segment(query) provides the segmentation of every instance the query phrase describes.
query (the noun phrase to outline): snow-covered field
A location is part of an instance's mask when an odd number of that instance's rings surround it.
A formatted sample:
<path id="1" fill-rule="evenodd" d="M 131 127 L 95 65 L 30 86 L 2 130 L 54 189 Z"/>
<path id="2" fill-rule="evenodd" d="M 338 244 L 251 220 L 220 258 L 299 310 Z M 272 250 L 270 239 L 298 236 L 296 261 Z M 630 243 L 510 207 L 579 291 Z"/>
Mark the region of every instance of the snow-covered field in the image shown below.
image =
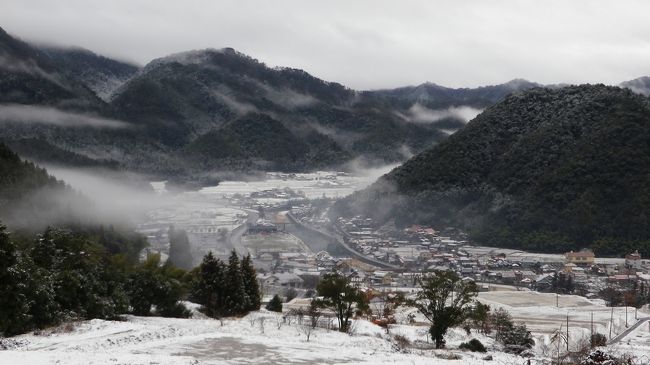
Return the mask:
<path id="1" fill-rule="evenodd" d="M 218 321 L 210 319 L 178 319 L 129 317 L 123 322 L 96 320 L 82 322 L 37 334 L 29 334 L 13 338 L 16 344 L 14 348 L 0 352 L 0 364 L 179 364 L 432 364 L 483 364 L 482 354 L 451 350 L 412 350 L 400 352 L 383 329 L 365 321 L 357 321 L 354 336 L 319 328 L 312 333 L 309 341 L 296 324 L 278 326 L 279 316 L 269 312 L 255 312 L 241 319 L 224 320 L 223 325 Z M 392 330 L 413 340 L 425 338 L 426 327 L 398 326 Z M 518 364 L 523 362 L 522 358 L 491 351 L 494 360 L 491 364 Z M 449 336 L 451 348 L 468 338 L 455 331 Z M 462 360 L 447 360 L 440 358 L 452 352 L 460 355 Z"/>
<path id="2" fill-rule="evenodd" d="M 289 188 L 295 191 L 304 193 L 307 198 L 319 198 L 325 196 L 331 198 L 341 198 L 366 187 L 382 175 L 389 171 L 397 165 L 390 165 L 378 168 L 362 170 L 352 175 L 339 175 L 335 172 L 328 171 L 294 174 L 290 177 L 271 173 L 267 179 L 256 181 L 223 181 L 218 186 L 202 188 L 198 193 L 207 196 L 229 197 L 236 194 L 245 195 L 266 190 Z M 267 203 L 280 201 L 272 200 Z"/>
<path id="3" fill-rule="evenodd" d="M 471 364 L 526 364 L 526 359 L 501 352 L 498 344 L 488 337 L 474 332 L 469 336 L 461 329 L 451 329 L 446 337 L 448 350 L 431 350 L 426 325 L 391 324 L 390 332 L 365 320 L 355 321 L 351 335 L 321 328 L 313 330 L 308 341 L 305 329 L 294 320 L 290 323 L 283 322 L 282 315 L 265 311 L 255 312 L 238 319 L 227 319 L 222 322 L 207 318 L 194 310 L 195 319 L 177 319 L 127 316 L 125 321 L 92 320 L 63 325 L 59 327 L 15 337 L 4 342 L 10 348 L 0 352 L 0 364 L 122 364 L 126 365 L 207 364 Z M 601 305 L 579 298 L 562 298 L 567 307 L 556 309 L 545 304 L 548 300 L 532 292 L 496 292 L 480 298 L 496 306 L 505 306 L 517 320 L 524 320 L 533 330 L 537 343 L 531 364 L 542 364 L 554 347 L 548 340 L 547 330 L 540 326 L 543 318 L 548 318 L 548 330 L 555 327 L 554 321 L 568 312 L 575 316 L 573 338 L 586 330 L 577 324 L 580 315 L 589 317 L 592 309 L 598 322 L 598 330 L 603 330 L 604 312 L 595 310 Z M 621 342 L 609 348 L 620 354 L 633 354 L 638 360 L 650 353 L 650 325 L 644 323 Z M 476 337 L 489 349 L 487 354 L 466 352 L 457 349 L 459 344 Z M 397 345 L 395 339 L 399 335 L 418 345 L 404 349 Z M 538 299 L 541 305 L 534 307 L 530 299 Z M 460 359 L 450 360 L 449 355 L 458 355 Z M 493 356 L 491 361 L 483 359 L 488 355 Z M 580 314 L 579 308 L 584 308 L 585 314 Z M 413 310 L 402 310 L 401 315 Z"/>
<path id="4" fill-rule="evenodd" d="M 507 310 L 513 317 L 515 321 L 524 322 L 535 335 L 547 335 L 561 328 L 566 332 L 567 319 L 568 315 L 570 332 L 575 340 L 584 337 L 588 337 L 591 331 L 592 319 L 594 332 L 600 332 L 609 338 L 610 323 L 613 323 L 611 334 L 615 336 L 625 330 L 626 307 L 606 307 L 603 301 L 598 299 L 592 300 L 577 295 L 560 295 L 556 298 L 554 293 L 542 293 L 531 291 L 497 291 L 479 293 L 479 299 L 483 304 L 488 304 L 494 309 L 501 307 Z M 629 326 L 635 322 L 635 313 L 638 318 L 649 316 L 650 314 L 642 311 L 635 312 L 635 308 L 627 307 L 627 320 Z"/>

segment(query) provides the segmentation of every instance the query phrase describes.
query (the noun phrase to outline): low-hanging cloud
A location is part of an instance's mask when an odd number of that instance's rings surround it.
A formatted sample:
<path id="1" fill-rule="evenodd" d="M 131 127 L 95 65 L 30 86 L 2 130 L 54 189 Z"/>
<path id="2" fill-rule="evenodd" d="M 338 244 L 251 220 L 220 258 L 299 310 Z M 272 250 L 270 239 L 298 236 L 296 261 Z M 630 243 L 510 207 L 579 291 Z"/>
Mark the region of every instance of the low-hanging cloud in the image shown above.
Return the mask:
<path id="1" fill-rule="evenodd" d="M 67 86 L 60 82 L 59 77 L 57 74 L 50 73 L 42 69 L 34 60 L 30 59 L 23 60 L 11 56 L 0 50 L 0 70 L 4 70 L 13 73 L 22 73 L 44 78 L 62 88 L 68 90 Z"/>
<path id="2" fill-rule="evenodd" d="M 464 121 L 462 122 L 467 122 L 475 117 L 482 112 L 482 110 L 468 106 L 454 106 L 444 109 L 430 109 L 416 102 L 408 111 L 407 115 L 401 114 L 404 118 L 412 122 L 419 123 L 433 123 L 445 119 L 452 118 Z"/>
<path id="3" fill-rule="evenodd" d="M 17 104 L 8 104 L 4 105 L 0 105 L 0 122 L 29 123 L 45 124 L 63 127 L 82 127 L 105 128 L 113 129 L 118 128 L 125 128 L 130 126 L 130 124 L 122 121 L 94 116 L 62 111 L 58 109 L 50 107 L 37 106 Z"/>

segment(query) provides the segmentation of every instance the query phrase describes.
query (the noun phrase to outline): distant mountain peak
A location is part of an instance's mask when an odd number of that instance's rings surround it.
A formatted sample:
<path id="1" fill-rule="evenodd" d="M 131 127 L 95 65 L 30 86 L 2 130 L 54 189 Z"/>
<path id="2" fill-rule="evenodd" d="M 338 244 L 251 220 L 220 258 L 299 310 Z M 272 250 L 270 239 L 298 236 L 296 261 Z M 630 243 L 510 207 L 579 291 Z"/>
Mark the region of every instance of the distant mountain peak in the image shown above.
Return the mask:
<path id="1" fill-rule="evenodd" d="M 535 83 L 522 78 L 515 78 L 503 84 L 505 86 L 507 86 L 513 89 L 519 89 L 532 86 L 542 86 L 541 84 Z"/>
<path id="2" fill-rule="evenodd" d="M 243 53 L 237 51 L 233 48 L 229 47 L 223 48 L 210 48 L 198 49 L 174 53 L 166 56 L 155 59 L 145 66 L 145 72 L 151 69 L 165 64 L 176 63 L 183 65 L 205 65 L 218 63 L 218 56 L 223 55 L 240 58 L 243 60 L 252 61 L 259 63 L 258 61 Z"/>
<path id="3" fill-rule="evenodd" d="M 632 80 L 621 83 L 620 86 L 631 90 L 636 93 L 641 94 L 646 96 L 650 96 L 650 77 L 644 76 Z"/>

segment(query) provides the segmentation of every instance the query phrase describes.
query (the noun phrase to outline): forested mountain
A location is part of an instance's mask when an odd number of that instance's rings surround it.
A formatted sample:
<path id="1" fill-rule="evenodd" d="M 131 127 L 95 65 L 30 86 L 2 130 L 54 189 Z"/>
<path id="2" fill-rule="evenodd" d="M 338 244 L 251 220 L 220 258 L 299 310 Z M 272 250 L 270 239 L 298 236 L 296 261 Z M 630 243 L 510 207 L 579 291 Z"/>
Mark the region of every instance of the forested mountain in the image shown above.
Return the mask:
<path id="1" fill-rule="evenodd" d="M 46 105 L 68 110 L 95 111 L 103 109 L 104 103 L 87 87 L 61 72 L 48 56 L 25 43 L 9 35 L 0 27 L 0 103 L 12 103 Z"/>
<path id="2" fill-rule="evenodd" d="M 348 159 L 349 155 L 336 144 L 333 140 L 326 136 L 312 131 L 300 136 L 294 134 L 281 123 L 265 114 L 248 114 L 238 119 L 229 122 L 221 128 L 207 133 L 190 143 L 184 150 L 184 156 L 188 163 L 194 163 L 199 167 L 211 169 L 228 167 L 236 168 L 243 163 L 250 167 L 258 169 L 293 171 L 307 170 L 325 166 L 331 166 Z"/>
<path id="3" fill-rule="evenodd" d="M 69 77 L 85 85 L 93 91 L 98 96 L 105 101 L 109 100 L 113 92 L 138 72 L 139 67 L 129 63 L 119 61 L 102 56 L 82 48 L 66 48 L 50 46 L 37 47 L 42 52 L 49 57 L 52 62 Z"/>
<path id="4" fill-rule="evenodd" d="M 542 85 L 521 79 L 515 79 L 503 84 L 486 86 L 475 88 L 461 88 L 455 89 L 442 86 L 432 83 L 426 83 L 416 86 L 412 86 L 386 90 L 368 91 L 364 93 L 366 96 L 375 98 L 378 97 L 386 99 L 397 105 L 409 107 L 416 102 L 433 109 L 444 108 L 451 106 L 465 105 L 477 108 L 484 108 L 504 99 L 508 95 L 516 91 L 520 91 L 542 86 Z"/>
<path id="5" fill-rule="evenodd" d="M 189 177 L 208 169 L 244 171 L 274 169 L 302 171 L 328 167 L 340 167 L 353 160 L 374 164 L 400 161 L 442 140 L 460 128 L 483 108 L 511 92 L 527 88 L 531 84 L 521 81 L 485 88 L 456 90 L 437 87 L 438 92 L 428 91 L 426 99 L 419 90 L 423 87 L 376 92 L 358 92 L 336 83 L 323 81 L 301 70 L 286 68 L 274 68 L 229 48 L 185 52 L 157 59 L 142 68 L 106 58 L 82 49 L 36 48 L 16 39 L 1 31 L 0 36 L 0 76 L 0 140 L 11 141 L 24 157 L 57 164 L 69 158 L 71 165 L 91 165 L 104 166 L 106 161 L 116 161 L 123 168 L 168 178 Z M 31 148 L 25 144 L 47 141 Z"/>
<path id="6" fill-rule="evenodd" d="M 121 119 L 132 121 L 147 129 L 150 134 L 171 148 L 182 148 L 198 138 L 248 114 L 264 114 L 280 122 L 293 134 L 299 137 L 307 137 L 306 141 L 334 141 L 335 149 L 346 151 L 340 157 L 366 157 L 383 161 L 396 161 L 404 158 L 402 149 L 419 150 L 446 137 L 435 123 L 411 123 L 379 100 L 374 101 L 339 84 L 320 80 L 301 70 L 282 68 L 272 68 L 231 48 L 187 52 L 154 60 L 118 91 L 111 104 L 120 114 Z M 444 117 L 444 122 L 457 129 L 465 122 L 452 117 Z M 332 161 L 316 161 L 319 166 Z M 333 161 L 340 164 L 348 160 Z M 201 156 L 208 160 L 212 156 Z"/>
<path id="7" fill-rule="evenodd" d="M 650 77 L 641 77 L 636 79 L 635 79 L 621 83 L 620 86 L 627 88 L 635 92 L 646 96 L 650 96 Z"/>
<path id="8" fill-rule="evenodd" d="M 99 167 L 113 169 L 119 168 L 119 163 L 114 160 L 93 159 L 84 155 L 60 148 L 41 138 L 22 138 L 20 139 L 3 141 L 5 144 L 21 157 L 40 164 L 45 164 L 72 167 Z"/>
<path id="9" fill-rule="evenodd" d="M 398 224 L 425 223 L 438 227 L 455 226 L 470 230 L 476 243 L 504 247 L 557 252 L 591 246 L 599 255 L 620 254 L 637 247 L 645 255 L 650 254 L 650 154 L 650 99 L 624 89 L 599 85 L 581 85 L 552 90 L 539 88 L 511 96 L 486 110 L 464 128 L 441 143 L 418 155 L 383 177 L 368 189 L 355 194 L 336 206 L 335 213 L 345 215 L 366 214 L 383 221 L 395 219 Z"/>
<path id="10" fill-rule="evenodd" d="M 4 205 L 21 198 L 33 191 L 44 187 L 59 188 L 63 188 L 64 184 L 51 176 L 43 169 L 39 168 L 31 163 L 22 161 L 18 156 L 3 144 L 0 144 L 0 202 Z"/>
<path id="11" fill-rule="evenodd" d="M 388 90 L 358 92 L 336 83 L 323 81 L 301 70 L 285 68 L 272 68 L 257 60 L 229 48 L 185 52 L 154 60 L 142 69 L 79 49 L 35 48 L 0 31 L 0 140 L 10 141 L 21 155 L 35 160 L 60 164 L 105 166 L 115 162 L 122 168 L 163 178 L 182 179 L 217 170 L 243 171 L 277 169 L 291 171 L 304 171 L 322 168 L 340 168 L 351 161 L 379 164 L 399 162 L 447 138 L 482 110 L 510 94 L 537 86 L 525 80 L 514 80 L 505 84 L 471 89 L 451 89 L 432 84 Z M 26 144 L 47 141 L 31 148 Z"/>
<path id="12" fill-rule="evenodd" d="M 48 174 L 46 170 L 40 168 L 29 162 L 22 161 L 16 154 L 0 143 L 0 220 L 23 228 L 27 222 L 34 223 L 42 223 L 55 215 L 53 211 L 63 208 L 55 197 L 69 193 L 68 189 L 63 182 L 57 180 Z"/>

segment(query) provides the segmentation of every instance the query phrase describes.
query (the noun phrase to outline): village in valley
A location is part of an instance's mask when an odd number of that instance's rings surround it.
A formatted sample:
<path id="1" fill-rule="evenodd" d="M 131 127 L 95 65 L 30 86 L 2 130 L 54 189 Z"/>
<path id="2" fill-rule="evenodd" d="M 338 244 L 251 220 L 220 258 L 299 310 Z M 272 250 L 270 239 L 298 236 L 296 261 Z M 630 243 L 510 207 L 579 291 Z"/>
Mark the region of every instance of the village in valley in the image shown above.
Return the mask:
<path id="1" fill-rule="evenodd" d="M 295 223 L 336 239 L 348 254 L 335 258 L 323 251 L 313 255 L 277 253 L 275 271 L 286 274 L 293 273 L 298 277 L 314 273 L 322 274 L 333 269 L 340 270 L 350 275 L 358 285 L 384 290 L 391 289 L 407 290 L 417 286 L 417 279 L 429 272 L 451 270 L 467 280 L 473 280 L 478 283 L 481 291 L 500 290 L 530 290 L 563 294 L 576 294 L 592 299 L 601 297 L 606 288 L 615 288 L 625 292 L 633 288 L 650 287 L 650 260 L 644 260 L 638 252 L 631 252 L 623 258 L 599 258 L 589 249 L 562 254 L 542 254 L 490 247 L 477 247 L 468 242 L 465 234 L 453 227 L 440 232 L 430 227 L 414 225 L 400 230 L 393 225 L 376 226 L 371 218 L 357 216 L 351 219 L 338 218 L 337 222 L 331 223 L 326 219 L 316 219 L 308 215 L 309 209 L 303 206 L 292 209 L 290 213 Z M 301 280 L 294 279 L 289 282 L 279 281 L 280 285 L 303 287 Z"/>
<path id="2" fill-rule="evenodd" d="M 548 337 L 568 324 L 577 339 L 597 330 L 611 340 L 625 335 L 636 321 L 647 316 L 643 310 L 650 286 L 650 260 L 633 251 L 623 258 L 598 257 L 588 249 L 562 254 L 544 254 L 473 245 L 465 232 L 453 227 L 439 229 L 418 225 L 399 228 L 391 223 L 380 224 L 367 217 L 329 219 L 328 209 L 336 199 L 353 191 L 360 183 L 352 175 L 321 172 L 313 174 L 269 174 L 264 181 L 233 184 L 226 182 L 217 187 L 180 195 L 175 205 L 151 213 L 152 221 L 141 226 L 151 243 L 149 252 L 167 254 L 169 247 L 168 227 L 172 225 L 187 231 L 196 265 L 208 251 L 225 260 L 233 249 L 240 255 L 250 254 L 256 269 L 264 306 L 277 294 L 284 300 L 284 311 L 307 310 L 320 279 L 327 273 L 336 272 L 346 276 L 354 286 L 367 293 L 371 298 L 371 306 L 382 306 L 386 294 L 414 295 L 419 289 L 419 280 L 431 272 L 451 270 L 464 280 L 476 282 L 479 291 L 478 300 L 495 308 L 506 308 L 515 320 L 525 323 L 534 335 Z M 408 311 L 387 316 L 376 310 L 369 319 L 380 324 L 409 322 Z"/>
<path id="3" fill-rule="evenodd" d="M 474 244 L 467 233 L 455 227 L 436 228 L 415 224 L 399 228 L 391 221 L 381 224 L 366 216 L 332 219 L 327 213 L 332 204 L 365 184 L 366 180 L 347 173 L 319 172 L 308 174 L 267 173 L 266 180 L 244 182 L 223 182 L 218 186 L 181 194 L 175 197 L 177 204 L 150 212 L 150 221 L 140 225 L 150 244 L 144 255 L 157 253 L 166 258 L 170 250 L 169 227 L 185 229 L 191 246 L 194 265 L 199 265 L 203 257 L 210 252 L 225 262 L 233 251 L 242 256 L 250 254 L 257 273 L 262 307 L 270 308 L 275 296 L 283 301 L 280 311 L 283 323 L 291 324 L 292 319 L 308 316 L 313 301 L 318 298 L 318 283 L 330 273 L 341 275 L 368 298 L 369 312 L 357 318 L 367 320 L 379 326 L 396 338 L 404 337 L 414 347 L 431 348 L 426 319 L 413 308 L 395 306 L 394 298 L 413 298 L 421 289 L 421 280 L 433 273 L 453 271 L 463 281 L 476 283 L 478 290 L 477 301 L 493 312 L 503 310 L 514 321 L 523 325 L 533 337 L 532 349 L 512 352 L 504 348 L 504 353 L 527 357 L 545 363 L 547 358 L 571 358 L 594 346 L 594 338 L 603 338 L 599 345 L 607 345 L 622 357 L 630 356 L 641 363 L 649 359 L 643 354 L 650 350 L 650 260 L 635 250 L 622 257 L 599 257 L 588 248 L 558 254 L 538 253 L 505 248 L 479 246 Z M 450 341 L 457 347 L 469 338 L 460 328 L 450 330 Z M 250 316 L 251 327 L 257 319 L 263 334 L 265 320 L 280 321 L 279 317 L 268 317 L 268 312 Z M 318 325 L 330 330 L 335 314 L 319 313 Z M 474 332 L 474 337 L 498 347 L 494 338 Z M 473 360 L 484 362 L 492 357 L 478 355 Z M 312 332 L 302 325 L 303 334 Z M 559 351 L 560 342 L 567 350 Z"/>

